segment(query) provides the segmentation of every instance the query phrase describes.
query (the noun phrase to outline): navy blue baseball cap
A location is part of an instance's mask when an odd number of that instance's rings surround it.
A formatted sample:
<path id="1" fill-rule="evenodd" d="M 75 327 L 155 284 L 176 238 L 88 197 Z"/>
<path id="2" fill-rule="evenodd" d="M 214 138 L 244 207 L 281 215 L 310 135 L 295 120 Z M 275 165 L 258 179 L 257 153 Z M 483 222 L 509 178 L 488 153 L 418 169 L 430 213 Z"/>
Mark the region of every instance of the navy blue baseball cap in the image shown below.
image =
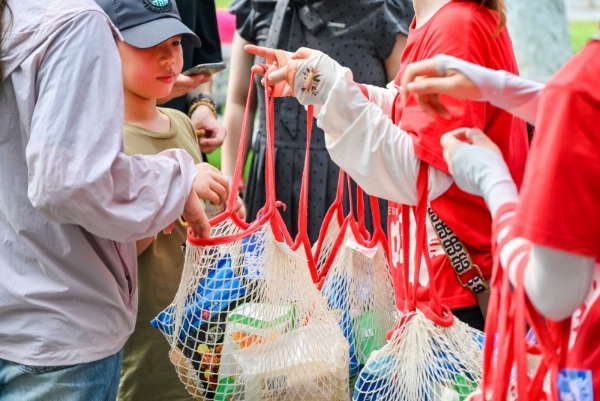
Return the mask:
<path id="1" fill-rule="evenodd" d="M 191 41 L 194 46 L 200 47 L 200 39 L 188 28 L 182 23 L 174 0 L 95 0 L 108 16 L 120 32 L 125 42 L 137 48 L 149 48 L 157 45 L 172 37 L 181 35 Z"/>

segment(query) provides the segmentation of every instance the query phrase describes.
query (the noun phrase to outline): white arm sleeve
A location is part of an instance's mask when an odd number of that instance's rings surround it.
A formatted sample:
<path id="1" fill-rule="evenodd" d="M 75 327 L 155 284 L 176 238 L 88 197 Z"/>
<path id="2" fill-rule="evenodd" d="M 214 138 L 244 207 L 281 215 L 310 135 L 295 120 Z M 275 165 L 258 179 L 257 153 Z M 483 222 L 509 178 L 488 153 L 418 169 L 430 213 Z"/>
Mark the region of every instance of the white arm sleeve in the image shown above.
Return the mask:
<path id="1" fill-rule="evenodd" d="M 532 303 L 541 314 L 553 320 L 560 321 L 570 316 L 582 303 L 590 288 L 594 266 L 594 259 L 533 244 L 530 251 L 520 246 L 530 243 L 526 239 L 517 237 L 507 242 L 500 250 L 501 263 L 509 272 L 509 277 L 512 283 L 516 282 L 517 267 L 524 258 L 528 259 L 524 280 L 525 290 Z M 502 158 L 486 148 L 459 143 L 452 154 L 452 167 L 457 184 L 465 191 L 484 197 L 492 215 L 500 219 L 514 219 L 514 212 L 509 212 L 501 216 L 497 216 L 500 206 L 506 203 L 516 203 L 519 199 L 518 191 Z M 494 240 L 500 243 L 508 233 L 508 226 Z"/>
<path id="2" fill-rule="evenodd" d="M 65 224 L 75 224 L 100 237 L 123 242 L 145 238 L 158 232 L 178 218 L 191 191 L 196 172 L 194 161 L 184 150 L 170 150 L 155 156 L 127 156 L 123 151 L 123 121 L 124 117 L 123 92 L 119 56 L 106 16 L 98 12 L 81 13 L 63 26 L 63 31 L 53 40 L 53 44 L 46 53 L 38 71 L 38 97 L 33 115 L 29 139 L 26 149 L 26 159 L 28 170 L 28 195 L 32 204 L 51 220 Z"/>
<path id="3" fill-rule="evenodd" d="M 383 114 L 390 116 L 391 115 L 394 102 L 398 93 L 398 89 L 393 81 L 387 84 L 386 88 L 379 87 L 370 85 L 362 84 L 362 86 L 366 88 L 368 92 L 368 99 L 373 103 L 382 109 Z"/>
<path id="4" fill-rule="evenodd" d="M 435 58 L 439 76 L 445 76 L 447 70 L 457 70 L 466 76 L 478 87 L 482 94 L 481 101 L 486 101 L 513 114 L 532 124 L 535 122 L 539 97 L 544 85 L 515 75 L 502 70 L 492 70 L 448 55 L 439 55 Z"/>
<path id="5" fill-rule="evenodd" d="M 413 141 L 409 134 L 399 128 L 383 110 L 364 96 L 358 84 L 344 77 L 340 77 L 333 86 L 325 103 L 319 113 L 317 123 L 325 131 L 327 148 L 334 162 L 349 174 L 367 193 L 386 199 L 414 206 L 417 200 L 416 184 L 419 162 L 414 153 Z M 429 166 L 429 199 L 435 199 L 447 190 L 452 183 L 452 178 L 438 169 Z"/>
<path id="6" fill-rule="evenodd" d="M 583 302 L 591 287 L 593 271 L 595 263 L 594 258 L 586 257 L 533 244 L 529 251 L 523 249 L 520 254 L 516 254 L 518 247 L 529 242 L 523 238 L 515 238 L 508 242 L 500 251 L 501 262 L 504 267 L 509 269 L 509 276 L 512 283 L 516 283 L 516 272 L 518 264 L 524 258 L 528 258 L 524 280 L 525 290 L 529 299 L 538 311 L 547 318 L 557 321 L 565 319 L 572 315 Z"/>

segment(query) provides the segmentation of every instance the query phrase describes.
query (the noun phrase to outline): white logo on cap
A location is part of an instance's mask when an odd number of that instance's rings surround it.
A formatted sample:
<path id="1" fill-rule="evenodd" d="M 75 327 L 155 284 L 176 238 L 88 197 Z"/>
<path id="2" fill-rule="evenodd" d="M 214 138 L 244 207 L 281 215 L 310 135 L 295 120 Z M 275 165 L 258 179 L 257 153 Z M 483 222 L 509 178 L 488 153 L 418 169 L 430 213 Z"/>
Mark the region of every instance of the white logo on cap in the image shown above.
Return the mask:
<path id="1" fill-rule="evenodd" d="M 144 5 L 148 10 L 156 13 L 160 13 L 169 12 L 173 9 L 173 4 L 172 6 L 171 0 L 143 0 Z"/>

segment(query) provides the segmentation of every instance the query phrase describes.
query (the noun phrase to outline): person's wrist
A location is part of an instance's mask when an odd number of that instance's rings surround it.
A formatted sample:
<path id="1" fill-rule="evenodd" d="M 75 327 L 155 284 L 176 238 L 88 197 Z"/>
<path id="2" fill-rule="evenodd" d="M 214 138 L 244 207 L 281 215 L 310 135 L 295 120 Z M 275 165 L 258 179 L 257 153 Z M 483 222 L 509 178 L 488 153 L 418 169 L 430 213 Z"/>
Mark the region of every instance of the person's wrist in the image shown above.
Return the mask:
<path id="1" fill-rule="evenodd" d="M 192 98 L 189 103 L 188 114 L 191 117 L 196 109 L 202 106 L 207 107 L 211 111 L 215 118 L 219 117 L 216 104 L 210 95 L 205 94 L 201 93 Z"/>

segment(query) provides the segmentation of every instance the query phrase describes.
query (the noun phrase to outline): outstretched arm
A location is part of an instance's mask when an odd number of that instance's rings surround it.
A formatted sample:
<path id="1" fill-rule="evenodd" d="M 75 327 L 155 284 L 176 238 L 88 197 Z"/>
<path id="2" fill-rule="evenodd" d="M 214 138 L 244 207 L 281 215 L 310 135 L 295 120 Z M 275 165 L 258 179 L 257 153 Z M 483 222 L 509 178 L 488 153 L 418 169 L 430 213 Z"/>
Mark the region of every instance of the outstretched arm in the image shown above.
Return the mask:
<path id="1" fill-rule="evenodd" d="M 193 189 L 197 170 L 191 157 L 183 150 L 169 150 L 154 156 L 127 156 L 123 151 L 123 90 L 120 75 L 110 73 L 120 62 L 106 16 L 97 11 L 82 13 L 65 23 L 45 55 L 38 70 L 39 95 L 33 117 L 26 152 L 28 175 L 28 196 L 32 204 L 49 219 L 60 223 L 78 225 L 97 236 L 123 242 L 144 238 L 155 234 L 177 219 L 183 212 L 189 215 L 198 234 L 208 235 L 208 221 L 196 204 L 197 197 Z M 92 95 L 72 89 L 75 87 L 103 88 Z"/>
<path id="2" fill-rule="evenodd" d="M 525 290 L 529 298 L 538 311 L 552 320 L 560 321 L 572 315 L 582 303 L 590 288 L 594 266 L 594 258 L 541 246 L 519 237 L 514 237 L 499 250 L 502 265 L 507 269 L 512 283 L 516 283 L 517 266 L 525 258 L 527 262 L 524 280 Z M 508 204 L 520 202 L 518 192 L 499 150 L 488 137 L 478 130 L 462 130 L 447 134 L 442 139 L 445 155 L 457 184 L 464 190 L 484 198 L 494 218 L 498 221 L 506 219 L 514 220 L 516 212 L 501 207 Z M 510 233 L 510 223 L 493 240 L 500 244 Z"/>
<path id="3" fill-rule="evenodd" d="M 449 112 L 440 101 L 437 94 L 447 94 L 457 98 L 486 101 L 513 114 L 534 125 L 536 117 L 539 95 L 545 85 L 522 78 L 502 70 L 492 70 L 448 55 L 438 55 L 430 59 L 417 62 L 407 66 L 402 78 L 403 97 L 414 95 L 423 109 L 431 115 L 439 114 L 445 115 Z"/>
<path id="4" fill-rule="evenodd" d="M 321 52 L 303 48 L 292 54 L 254 46 L 246 46 L 247 51 L 270 60 L 277 60 L 278 64 L 270 68 L 266 78 L 267 84 L 275 87 L 274 92 L 296 96 L 303 105 L 313 104 L 322 106 L 316 122 L 326 133 L 327 148 L 333 160 L 353 178 L 367 193 L 386 199 L 412 205 L 416 204 L 416 179 L 420 161 L 415 156 L 412 137 L 395 124 L 382 108 L 367 99 L 360 86 L 352 80 L 351 72 Z M 449 176 L 436 168 L 430 167 L 429 175 L 430 179 L 429 198 L 434 199 L 447 190 L 453 182 Z M 255 66 L 254 71 L 262 73 L 266 72 L 261 66 Z M 282 83 L 288 84 L 285 88 Z"/>

